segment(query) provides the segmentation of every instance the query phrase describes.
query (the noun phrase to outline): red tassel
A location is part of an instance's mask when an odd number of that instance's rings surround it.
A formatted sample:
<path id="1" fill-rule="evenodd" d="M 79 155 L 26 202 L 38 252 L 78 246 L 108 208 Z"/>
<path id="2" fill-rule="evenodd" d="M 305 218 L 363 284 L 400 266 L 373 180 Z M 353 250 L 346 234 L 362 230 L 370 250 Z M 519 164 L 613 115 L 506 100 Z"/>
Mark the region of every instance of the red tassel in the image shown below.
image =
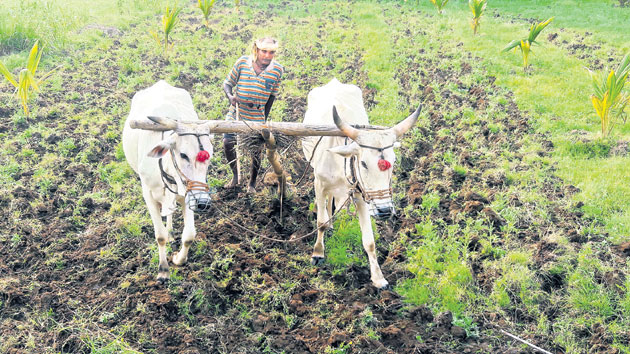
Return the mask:
<path id="1" fill-rule="evenodd" d="M 210 158 L 210 154 L 206 151 L 205 150 L 201 150 L 197 155 L 196 159 L 197 161 L 202 163 L 209 159 Z"/>
<path id="2" fill-rule="evenodd" d="M 385 171 L 391 168 L 391 164 L 389 161 L 382 159 L 381 158 L 378 162 L 378 166 L 381 171 Z"/>

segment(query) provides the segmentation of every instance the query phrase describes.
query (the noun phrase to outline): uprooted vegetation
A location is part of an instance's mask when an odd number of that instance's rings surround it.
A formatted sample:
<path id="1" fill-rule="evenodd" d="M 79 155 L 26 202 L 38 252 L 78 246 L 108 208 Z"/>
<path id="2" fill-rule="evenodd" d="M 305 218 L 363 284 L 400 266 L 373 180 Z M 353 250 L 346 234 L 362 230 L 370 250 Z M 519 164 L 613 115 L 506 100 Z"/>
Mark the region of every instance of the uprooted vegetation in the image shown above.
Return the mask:
<path id="1" fill-rule="evenodd" d="M 624 268 L 629 246 L 611 247 L 570 197 L 577 190 L 556 177 L 549 153 L 554 143 L 534 129 L 531 115 L 517 107 L 512 93 L 498 86 L 476 58 L 460 49 L 430 40 L 421 23 L 437 17 L 394 5 L 384 5 L 391 47 L 391 77 L 399 92 L 385 92 L 367 71 L 356 20 L 365 14 L 351 7 L 310 6 L 310 14 L 287 16 L 285 4 L 270 4 L 238 13 L 249 21 L 237 20 L 233 8 L 215 7 L 207 29 L 193 8 L 182 11 L 169 60 L 163 58 L 146 34 L 155 22 L 141 23 L 127 33 L 87 29 L 95 44 L 70 54 L 63 72 L 51 78 L 50 89 L 38 94 L 30 119 L 19 116 L 20 107 L 0 99 L 0 133 L 3 137 L 0 206 L 7 216 L 0 221 L 0 332 L 3 338 L 0 348 L 8 353 L 119 351 L 198 353 L 212 352 L 269 353 L 333 352 L 424 353 L 529 352 L 519 344 L 499 333 L 502 328 L 553 352 L 613 352 L 628 345 L 629 285 Z M 246 50 L 260 27 L 296 36 L 284 38 L 280 60 L 287 69 L 282 92 L 271 114 L 274 119 L 302 121 L 308 90 L 335 77 L 363 88 L 367 112 L 395 96 L 401 119 L 423 101 L 424 108 L 420 122 L 404 139 L 398 154 L 395 186 L 398 215 L 391 221 L 377 223 L 379 261 L 393 291 L 378 291 L 372 287 L 356 224 L 343 215 L 327 240 L 328 262 L 321 268 L 309 266 L 312 238 L 299 238 L 315 229 L 312 182 L 298 143 L 290 144 L 281 152 L 293 186 L 282 206 L 270 187 L 259 186 L 258 194 L 220 188 L 230 177 L 221 152 L 221 136 L 215 136 L 210 182 L 217 190 L 215 209 L 197 216 L 198 234 L 185 267 L 173 267 L 167 286 L 156 283 L 157 250 L 138 181 L 123 159 L 119 138 L 133 93 L 163 78 L 190 91 L 202 119 L 220 119 L 227 107 L 220 85 L 231 63 Z M 277 242 L 269 239 L 300 239 L 293 242 Z"/>

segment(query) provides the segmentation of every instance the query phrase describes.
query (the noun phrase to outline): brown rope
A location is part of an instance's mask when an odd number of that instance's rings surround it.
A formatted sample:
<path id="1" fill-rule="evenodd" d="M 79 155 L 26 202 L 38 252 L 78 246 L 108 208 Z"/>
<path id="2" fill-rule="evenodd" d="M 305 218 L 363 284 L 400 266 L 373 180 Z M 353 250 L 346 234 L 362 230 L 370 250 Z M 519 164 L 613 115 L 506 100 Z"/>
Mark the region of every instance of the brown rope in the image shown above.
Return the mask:
<path id="1" fill-rule="evenodd" d="M 206 184 L 201 182 L 191 180 L 187 180 L 187 191 L 201 191 L 208 192 L 210 187 Z"/>
<path id="2" fill-rule="evenodd" d="M 313 158 L 317 148 L 323 137 L 322 135 L 318 140 L 314 148 L 310 158 L 304 171 L 298 182 L 294 185 L 299 186 L 302 180 L 305 176 L 307 171 L 308 171 L 310 164 Z"/>

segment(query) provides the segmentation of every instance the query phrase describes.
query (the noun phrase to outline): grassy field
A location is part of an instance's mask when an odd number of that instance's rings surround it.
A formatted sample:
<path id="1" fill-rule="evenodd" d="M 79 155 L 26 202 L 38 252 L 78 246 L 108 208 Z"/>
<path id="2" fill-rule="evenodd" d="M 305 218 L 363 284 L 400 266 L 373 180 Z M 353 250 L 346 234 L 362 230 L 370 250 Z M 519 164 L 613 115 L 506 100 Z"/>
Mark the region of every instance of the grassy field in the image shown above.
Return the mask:
<path id="1" fill-rule="evenodd" d="M 95 1 L 4 1 L 0 12 L 0 59 L 14 75 L 25 66 L 30 48 L 37 39 L 44 44 L 40 73 L 59 67 L 29 102 L 31 114 L 26 117 L 7 80 L 0 83 L 0 206 L 6 219 L 0 225 L 0 322 L 0 352 L 264 352 L 268 353 L 317 352 L 338 353 L 371 352 L 533 352 L 526 346 L 500 334 L 506 330 L 554 353 L 630 353 L 630 207 L 629 158 L 630 125 L 620 124 L 604 139 L 590 99 L 592 88 L 587 69 L 603 71 L 615 67 L 630 50 L 630 8 L 618 7 L 619 1 L 589 0 L 490 0 L 477 35 L 473 35 L 467 1 L 451 0 L 440 15 L 429 1 L 278 2 L 274 1 L 217 1 L 207 28 L 195 1 L 181 1 L 180 23 L 174 28 L 172 53 L 166 59 L 148 31 L 158 31 L 165 3 L 142 0 Z M 273 121 L 301 121 L 309 90 L 335 78 L 361 86 L 372 124 L 393 125 L 423 101 L 424 109 L 417 127 L 403 139 L 394 185 L 400 215 L 391 223 L 377 223 L 380 261 L 394 291 L 375 292 L 370 286 L 356 220 L 344 214 L 327 240 L 327 263 L 321 271 L 307 265 L 312 239 L 294 247 L 249 237 L 238 238 L 239 232 L 217 213 L 198 221 L 200 233 L 187 266 L 171 269 L 171 282 L 161 289 L 153 280 L 157 269 L 157 250 L 138 181 L 124 159 L 119 139 L 133 94 L 161 79 L 189 90 L 201 119 L 221 119 L 228 108 L 220 84 L 236 59 L 247 52 L 252 39 L 265 35 L 276 36 L 282 43 L 279 60 L 287 69 L 279 98 L 272 111 Z M 209 181 L 235 210 L 235 221 L 260 227 L 261 235 L 278 236 L 263 226 L 275 224 L 274 198 L 266 189 L 255 196 L 233 195 L 219 187 L 230 178 L 218 136 Z M 286 208 L 292 211 L 278 233 L 298 234 L 313 229 L 311 184 L 298 188 Z M 526 37 L 532 22 L 555 18 L 542 32 L 524 71 L 520 51 L 500 52 L 512 40 Z M 290 150 L 285 161 L 299 165 L 300 153 Z"/>

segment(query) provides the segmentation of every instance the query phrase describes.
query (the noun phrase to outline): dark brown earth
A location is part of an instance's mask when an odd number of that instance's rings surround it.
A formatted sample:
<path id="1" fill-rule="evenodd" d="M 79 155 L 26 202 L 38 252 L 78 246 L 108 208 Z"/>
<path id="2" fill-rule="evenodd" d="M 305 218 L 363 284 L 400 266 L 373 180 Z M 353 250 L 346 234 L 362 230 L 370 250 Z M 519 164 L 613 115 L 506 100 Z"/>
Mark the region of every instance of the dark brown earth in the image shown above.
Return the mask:
<path id="1" fill-rule="evenodd" d="M 453 324 L 451 313 L 434 313 L 428 307 L 411 305 L 394 290 L 378 291 L 370 285 L 369 268 L 353 265 L 340 271 L 327 264 L 319 269 L 308 264 L 313 237 L 292 242 L 279 242 L 268 239 L 293 240 L 314 230 L 315 214 L 308 208 L 314 197 L 311 178 L 300 179 L 307 167 L 297 143 L 282 154 L 291 179 L 290 195 L 281 206 L 271 187 L 260 186 L 257 194 L 248 194 L 241 188 L 217 191 L 215 207 L 207 214 L 197 216 L 198 235 L 187 265 L 175 269 L 176 274 L 166 286 L 156 282 L 155 250 L 151 226 L 141 225 L 141 237 L 122 237 L 110 214 L 111 201 L 69 195 L 57 185 L 81 185 L 84 192 L 110 189 L 100 177 L 99 168 L 116 159 L 114 153 L 121 137 L 110 139 L 95 138 L 118 128 L 124 113 L 119 114 L 116 122 L 97 122 L 97 134 L 82 130 L 76 121 L 69 121 L 65 130 L 58 130 L 57 121 L 72 114 L 68 107 L 81 111 L 95 104 L 105 111 L 114 111 L 118 101 L 129 102 L 131 95 L 118 89 L 119 63 L 107 61 L 84 63 L 81 75 L 64 71 L 64 79 L 72 91 L 85 93 L 61 110 L 55 103 L 68 99 L 61 93 L 44 93 L 37 97 L 38 113 L 28 124 L 42 124 L 55 131 L 45 138 L 32 134 L 24 142 L 38 153 L 54 152 L 50 146 L 72 136 L 80 146 L 51 169 L 61 181 L 42 192 L 32 180 L 35 170 L 27 169 L 14 173 L 15 186 L 0 197 L 0 209 L 9 211 L 0 221 L 0 228 L 6 239 L 0 245 L 0 335 L 10 342 L 8 353 L 58 352 L 63 353 L 89 353 L 110 343 L 126 343 L 140 352 L 173 353 L 323 353 L 326 349 L 357 353 L 533 353 L 499 332 L 499 328 L 516 334 L 537 324 L 516 305 L 503 314 L 483 313 L 474 319 L 478 329 L 474 335 Z M 465 216 L 482 219 L 498 233 L 506 221 L 489 206 L 497 193 L 507 192 L 510 181 L 504 173 L 483 174 L 496 167 L 497 156 L 508 150 L 515 171 L 530 169 L 519 150 L 526 135 L 540 143 L 539 156 L 547 156 L 554 145 L 544 136 L 536 134 L 530 123 L 531 116 L 517 107 L 512 94 L 494 84 L 495 78 L 470 65 L 453 65 L 453 52 L 427 55 L 422 49 L 408 57 L 408 65 L 395 77 L 410 111 L 421 100 L 431 125 L 413 129 L 398 159 L 396 189 L 405 192 L 399 208 L 422 205 L 423 195 L 433 192 L 441 196 L 440 208 L 430 217 L 450 225 L 462 224 Z M 553 166 L 539 166 L 549 172 L 541 189 L 549 202 L 550 219 L 537 227 L 524 215 L 517 225 L 520 242 L 533 248 L 536 265 L 543 270 L 557 245 L 541 239 L 537 228 L 549 228 L 570 235 L 575 248 L 586 241 L 577 230 L 587 223 L 568 201 L 576 189 L 553 177 Z M 407 250 L 393 244 L 400 232 L 413 239 L 416 219 L 400 215 L 393 220 L 379 223 L 378 253 L 384 274 L 394 287 L 413 277 L 406 268 Z M 489 292 L 497 274 L 485 271 L 478 239 L 470 241 L 469 250 L 480 255 L 469 266 L 479 287 Z M 499 112 L 498 131 L 482 120 L 471 124 L 458 123 L 465 110 Z M 289 103 L 284 113 L 292 121 L 300 121 L 306 107 L 305 97 L 279 97 Z M 539 272 L 543 291 L 550 293 L 567 285 L 562 276 Z M 347 82 L 354 78 L 363 89 L 368 79 L 361 62 L 357 60 L 346 70 Z M 614 353 L 606 333 L 598 333 L 591 338 L 592 353 Z M 15 136 L 23 133 L 29 125 L 2 119 L 0 130 Z M 442 158 L 448 151 L 470 172 L 458 175 Z M 555 353 L 565 352 L 548 337 L 527 339 Z M 192 89 L 196 80 L 194 73 L 181 73 L 177 85 Z M 105 68 L 113 74 L 93 82 L 72 78 L 99 74 Z M 368 109 L 375 104 L 376 89 L 365 89 L 364 98 Z M 300 86 L 312 87 L 317 81 L 306 76 L 297 78 Z M 616 285 L 624 281 L 614 274 L 606 274 L 602 280 Z M 466 85 L 460 78 L 473 73 L 483 79 Z M 0 106 L 0 116 L 11 117 L 16 107 Z M 250 41 L 252 33 L 235 28 L 239 40 Z M 550 304 L 545 310 L 551 320 L 559 310 Z M 110 48 L 117 53 L 126 49 L 116 39 Z M 331 286 L 317 286 L 313 279 L 329 279 Z M 38 220 L 44 228 L 33 230 L 28 220 Z M 510 196 L 509 204 L 522 205 L 517 195 Z M 136 211 L 146 212 L 138 195 Z M 220 155 L 221 141 L 217 136 L 214 147 Z M 618 252 L 627 256 L 629 247 L 621 245 Z M 192 29 L 199 22 L 184 17 Z M 440 129 L 450 129 L 452 134 L 438 135 Z M 227 180 L 224 170 L 214 177 Z M 471 144 L 483 144 L 486 149 L 473 148 Z M 581 50 L 579 40 L 572 49 Z M 287 78 L 296 78 L 289 70 Z"/>

